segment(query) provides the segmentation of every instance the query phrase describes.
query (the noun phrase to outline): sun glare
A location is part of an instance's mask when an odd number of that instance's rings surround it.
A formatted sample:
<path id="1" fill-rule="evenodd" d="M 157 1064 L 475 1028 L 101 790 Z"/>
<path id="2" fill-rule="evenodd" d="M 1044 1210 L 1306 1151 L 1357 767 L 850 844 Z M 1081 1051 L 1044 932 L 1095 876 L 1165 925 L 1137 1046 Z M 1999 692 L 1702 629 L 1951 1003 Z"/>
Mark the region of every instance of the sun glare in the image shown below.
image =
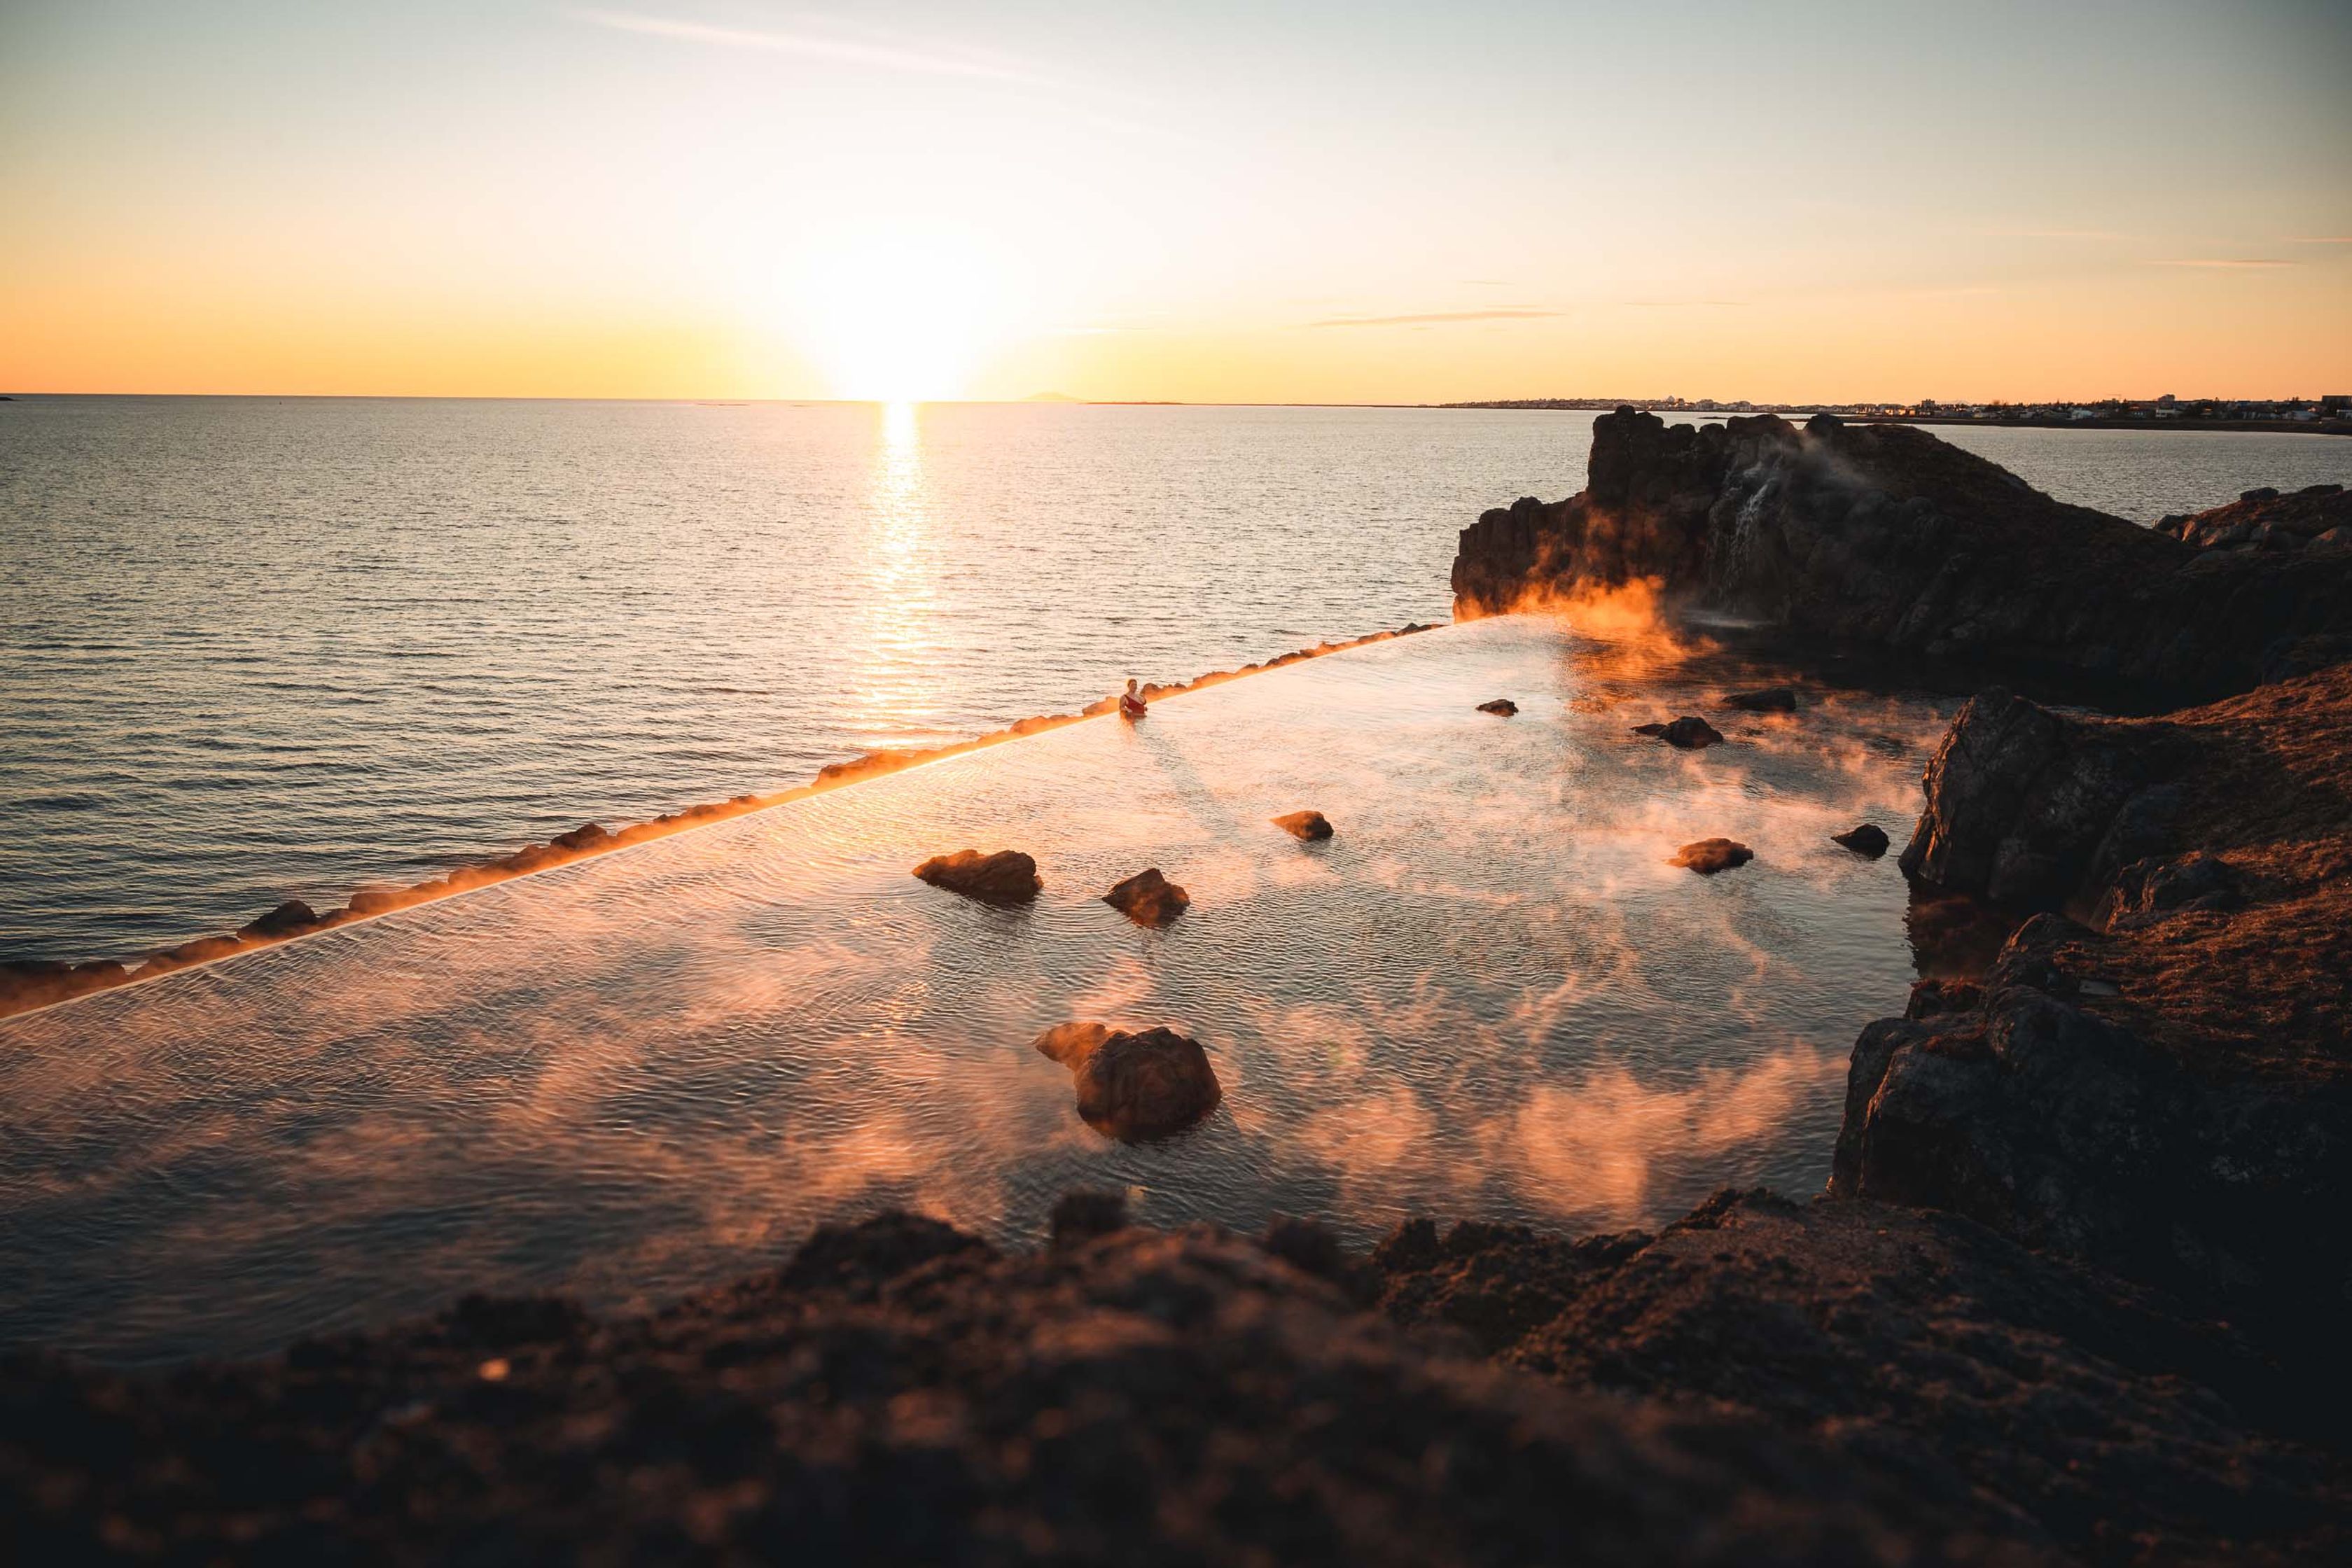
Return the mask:
<path id="1" fill-rule="evenodd" d="M 957 235 L 889 229 L 850 235 L 815 251 L 803 269 L 793 299 L 793 328 L 824 370 L 835 396 L 899 403 L 960 397 L 988 352 L 1009 336 L 1013 310 L 1005 269 L 988 252 Z"/>

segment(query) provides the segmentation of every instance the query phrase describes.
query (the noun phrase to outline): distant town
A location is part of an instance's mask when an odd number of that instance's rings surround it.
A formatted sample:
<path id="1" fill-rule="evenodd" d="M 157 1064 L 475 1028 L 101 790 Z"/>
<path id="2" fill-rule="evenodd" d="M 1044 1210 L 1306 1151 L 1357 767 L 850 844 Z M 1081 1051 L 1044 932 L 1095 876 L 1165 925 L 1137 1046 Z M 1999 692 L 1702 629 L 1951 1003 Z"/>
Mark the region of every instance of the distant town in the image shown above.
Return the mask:
<path id="1" fill-rule="evenodd" d="M 2330 434 L 2352 434 L 2352 393 L 2267 400 L 2179 396 L 2168 393 L 2150 399 L 2115 398 L 2084 402 L 1964 402 L 1923 399 L 1915 402 L 1774 403 L 1681 398 L 1574 398 L 1501 400 L 1440 404 L 1446 408 L 1607 410 L 1628 405 L 1654 412 L 1717 415 L 1832 413 L 1845 418 L 1910 423 L 2108 428 L 2285 429 Z"/>

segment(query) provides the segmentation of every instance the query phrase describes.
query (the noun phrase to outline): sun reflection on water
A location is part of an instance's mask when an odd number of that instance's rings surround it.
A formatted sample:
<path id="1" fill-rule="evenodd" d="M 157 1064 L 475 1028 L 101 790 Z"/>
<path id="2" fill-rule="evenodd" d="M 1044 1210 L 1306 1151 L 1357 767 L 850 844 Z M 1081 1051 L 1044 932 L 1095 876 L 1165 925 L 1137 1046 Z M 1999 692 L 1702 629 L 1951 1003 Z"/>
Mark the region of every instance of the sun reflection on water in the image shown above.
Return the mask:
<path id="1" fill-rule="evenodd" d="M 877 404 L 877 436 L 867 501 L 872 530 L 862 617 L 853 651 L 855 691 L 862 730 L 877 745 L 921 744 L 948 737 L 931 670 L 939 651 L 932 626 L 938 611 L 936 522 L 923 462 L 920 405 L 907 401 Z"/>

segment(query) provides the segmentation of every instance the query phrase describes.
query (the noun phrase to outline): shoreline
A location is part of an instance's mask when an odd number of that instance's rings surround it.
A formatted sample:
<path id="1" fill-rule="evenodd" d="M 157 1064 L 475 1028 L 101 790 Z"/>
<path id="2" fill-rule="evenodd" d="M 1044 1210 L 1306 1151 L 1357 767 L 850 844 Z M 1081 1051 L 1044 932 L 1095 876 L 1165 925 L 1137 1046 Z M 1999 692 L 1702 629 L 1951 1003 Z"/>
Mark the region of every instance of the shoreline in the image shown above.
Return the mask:
<path id="1" fill-rule="evenodd" d="M 594 821 L 520 850 L 402 887 L 362 885 L 346 895 L 347 904 L 320 913 L 300 900 L 289 900 L 233 934 L 199 937 L 148 954 L 134 966 L 119 959 L 0 961 L 0 1018 L 26 1013 L 344 926 L 830 791 L 834 789 L 1116 713 L 1118 699 L 1111 695 L 1074 713 L 1028 716 L 983 735 L 935 747 L 881 749 L 823 766 L 805 785 L 693 806 L 609 831 Z M 1230 670 L 1213 671 L 1172 684 L 1145 683 L 1139 689 L 1147 703 L 1180 695 L 1301 662 L 1436 629 L 1440 623 L 1408 622 L 1405 626 L 1298 649 Z"/>

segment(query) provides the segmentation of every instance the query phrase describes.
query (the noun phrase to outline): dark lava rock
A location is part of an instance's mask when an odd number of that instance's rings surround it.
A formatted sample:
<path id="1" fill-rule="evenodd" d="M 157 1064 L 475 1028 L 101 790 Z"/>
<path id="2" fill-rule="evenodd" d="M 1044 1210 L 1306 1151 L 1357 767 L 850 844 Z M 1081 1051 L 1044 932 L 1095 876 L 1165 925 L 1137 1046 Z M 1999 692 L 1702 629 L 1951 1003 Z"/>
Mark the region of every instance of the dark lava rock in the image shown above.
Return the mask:
<path id="1" fill-rule="evenodd" d="M 1874 824 L 1865 822 L 1846 832 L 1832 836 L 1832 841 L 1859 854 L 1874 859 L 1882 856 L 1889 847 L 1890 841 L 1886 833 Z"/>
<path id="2" fill-rule="evenodd" d="M 1915 1020 L 1949 1013 L 1970 1013 L 1981 1005 L 1982 988 L 1974 983 L 1948 978 L 1926 978 L 1913 984 L 1903 1017 Z"/>
<path id="3" fill-rule="evenodd" d="M 1477 705 L 1477 711 L 1502 716 L 1515 716 L 1519 710 L 1512 699 L 1499 698 Z"/>
<path id="4" fill-rule="evenodd" d="M 2128 731 L 2093 721 L 2072 720 L 1998 687 L 1979 694 L 1964 706 L 1929 763 L 1926 776 L 1927 808 L 1901 860 L 1906 873 L 1948 891 L 1982 895 L 2000 902 L 2054 907 L 2084 880 L 2128 802 L 2161 770 L 2160 761 Z"/>
<path id="5" fill-rule="evenodd" d="M 930 858 L 916 867 L 911 874 L 928 883 L 984 902 L 1003 904 L 1026 903 L 1034 899 L 1043 887 L 1033 857 L 1020 852 L 1002 851 L 984 855 L 973 850 L 965 850 Z"/>
<path id="6" fill-rule="evenodd" d="M 1859 1201 L 1793 1202 L 1758 1191 L 1721 1193 L 1661 1232 L 1565 1239 L 1507 1226 L 1458 1226 L 1440 1243 L 1433 1228 L 1377 1253 L 1383 1310 L 1402 1322 L 1458 1329 L 1498 1359 L 1571 1388 L 1720 1403 L 1716 1409 L 1750 1411 L 1894 1473 L 1948 1509 L 1972 1496 L 2085 1563 L 2285 1562 L 2339 1552 L 2347 1538 L 2352 1473 L 2321 1441 L 2330 1408 L 2230 1328 L 2203 1322 L 2174 1299 L 2017 1245 L 1965 1218 Z"/>
<path id="7" fill-rule="evenodd" d="M 1189 894 L 1180 885 L 1168 882 L 1157 868 L 1150 868 L 1115 884 L 1102 899 L 1139 925 L 1160 928 L 1173 922 L 1190 904 Z"/>
<path id="8" fill-rule="evenodd" d="M 1778 686 L 1727 695 L 1722 705 L 1727 708 L 1754 712 L 1794 712 L 1798 706 L 1795 689 L 1786 686 Z"/>
<path id="9" fill-rule="evenodd" d="M 555 837 L 551 841 L 552 847 L 569 852 L 579 852 L 606 847 L 614 837 L 601 824 L 591 822 Z"/>
<path id="10" fill-rule="evenodd" d="M 2057 1561 L 2050 1531 L 2008 1500 L 2043 1482 L 2062 1505 L 2160 1500 L 2159 1527 L 2191 1518 L 2221 1482 L 2184 1485 L 2191 1460 L 2272 1503 L 2279 1458 L 2216 1405 L 2196 1427 L 2054 1308 L 2049 1330 L 2032 1338 L 1955 1283 L 1939 1286 L 1929 1312 L 1799 1311 L 1799 1283 L 1749 1267 L 1745 1295 L 1714 1305 L 1646 1270 L 1662 1319 L 1684 1328 L 1695 1366 L 1763 1408 L 1790 1383 L 1793 1358 L 1820 1346 L 1861 1429 L 1732 1406 L 1649 1403 L 1494 1366 L 1357 1308 L 1344 1291 L 1248 1241 L 1200 1226 L 1171 1234 L 1137 1228 L 1013 1257 L 930 1220 L 889 1214 L 850 1228 L 821 1229 L 786 1268 L 691 1296 L 656 1315 L 600 1322 L 551 1302 L 479 1303 L 425 1322 L 309 1343 L 280 1361 L 137 1375 L 20 1355 L 0 1375 L 0 1512 L 19 1561 L 62 1562 L 141 1552 L 188 1561 L 1027 1563 L 1457 1564 L 2019 1564 Z M 1863 1264 L 1811 1267 L 1824 1304 L 1900 1288 Z M 1945 1419 L 1963 1438 L 1939 1446 L 1928 1375 L 1937 1326 L 1950 1322 Z M 1707 1247 L 1760 1248 L 1727 1222 L 1683 1249 L 1702 1269 Z M 1651 1370 L 1635 1326 L 1614 1331 L 1630 1377 Z M 1986 1456 L 2014 1430 L 2032 1440 L 2000 1465 Z M 2024 1378 L 2039 1364 L 2063 1381 L 2036 1392 Z M 1894 1213 L 1901 1244 L 1916 1245 L 1920 1223 Z"/>
<path id="11" fill-rule="evenodd" d="M 289 936 L 318 925 L 320 918 L 307 903 L 299 900 L 289 900 L 241 928 L 240 935 L 256 937 L 274 937 Z"/>
<path id="12" fill-rule="evenodd" d="M 1683 845 L 1669 863 L 1710 875 L 1748 863 L 1754 858 L 1752 851 L 1743 843 L 1723 838 L 1712 838 Z"/>
<path id="13" fill-rule="evenodd" d="M 1667 723 L 1654 723 L 1633 727 L 1633 733 L 1661 738 L 1673 747 L 1683 749 L 1695 749 L 1723 743 L 1726 738 L 1703 718 L 1693 716 L 1683 716 Z"/>
<path id="14" fill-rule="evenodd" d="M 2352 552 L 2285 547 L 2352 521 L 2327 517 L 2347 497 L 2295 496 L 2233 504 L 2266 511 L 2229 524 L 2264 549 L 2212 549 L 2042 495 L 2011 474 L 1917 427 L 1812 419 L 1801 430 L 1774 414 L 1675 427 L 1626 407 L 1595 420 L 1587 489 L 1554 505 L 1527 497 L 1463 530 L 1452 576 L 1459 616 L 1500 612 L 1533 597 L 1572 598 L 1653 581 L 1668 608 L 1701 608 L 1766 620 L 1806 634 L 1930 656 L 2159 690 L 2179 699 L 2202 700 L 2248 689 L 2258 682 L 2263 650 L 2284 637 L 2352 632 Z"/>
<path id="15" fill-rule="evenodd" d="M 2095 919 L 2103 929 L 2120 930 L 2160 921 L 2179 911 L 2234 911 L 2247 901 L 2239 877 L 2225 860 L 2205 852 L 2194 852 L 2172 860 L 2140 860 L 2125 868 L 2099 904 Z"/>
<path id="16" fill-rule="evenodd" d="M 1072 1070 L 1079 1113 L 1092 1127 L 1124 1142 L 1144 1141 L 1167 1136 L 1190 1126 L 1215 1109 L 1222 1097 L 1221 1086 L 1202 1048 L 1196 1041 L 1161 1027 L 1130 1033 L 1094 1022 L 1072 1022 L 1054 1027 L 1034 1040 L 1033 1049 Z"/>
<path id="17" fill-rule="evenodd" d="M 1320 811 L 1309 810 L 1293 812 L 1269 819 L 1272 822 L 1302 841 L 1326 840 L 1333 836 L 1333 827 Z"/>

